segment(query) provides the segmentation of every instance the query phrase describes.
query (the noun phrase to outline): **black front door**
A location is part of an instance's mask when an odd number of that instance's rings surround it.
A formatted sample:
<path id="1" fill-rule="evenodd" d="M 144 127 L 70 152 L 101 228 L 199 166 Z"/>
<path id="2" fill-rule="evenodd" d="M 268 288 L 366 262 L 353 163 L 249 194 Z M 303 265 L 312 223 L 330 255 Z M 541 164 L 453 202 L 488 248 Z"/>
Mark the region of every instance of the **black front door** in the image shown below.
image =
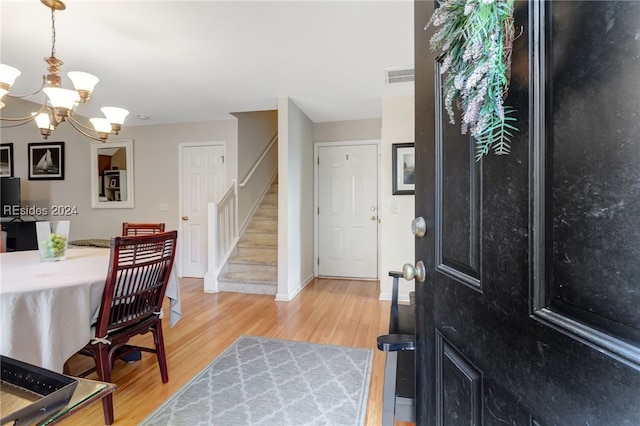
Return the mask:
<path id="1" fill-rule="evenodd" d="M 473 141 L 460 133 L 459 125 L 452 125 L 441 106 L 440 72 L 428 42 L 433 31 L 423 29 L 434 9 L 433 1 L 415 2 L 416 100 L 416 215 L 427 219 L 427 235 L 416 239 L 416 260 L 426 263 L 426 281 L 416 284 L 417 316 L 417 423 L 457 425 L 497 424 L 524 425 L 640 425 L 640 1 L 548 1 L 516 2 L 512 77 L 507 103 L 517 109 L 517 132 L 510 155 L 489 155 L 475 162 Z"/>

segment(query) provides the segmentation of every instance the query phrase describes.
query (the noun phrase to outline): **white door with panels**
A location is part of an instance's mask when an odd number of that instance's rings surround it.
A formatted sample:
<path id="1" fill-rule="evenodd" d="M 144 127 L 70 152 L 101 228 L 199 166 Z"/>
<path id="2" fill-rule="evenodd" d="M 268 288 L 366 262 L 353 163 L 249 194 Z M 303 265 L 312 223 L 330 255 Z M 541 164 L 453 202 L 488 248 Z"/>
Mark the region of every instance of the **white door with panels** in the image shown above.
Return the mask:
<path id="1" fill-rule="evenodd" d="M 318 148 L 318 212 L 318 275 L 324 276 L 371 279 L 377 279 L 378 245 L 378 149 L 376 144 L 322 146 Z"/>
<path id="2" fill-rule="evenodd" d="M 181 225 L 180 239 L 182 276 L 203 278 L 207 270 L 207 248 L 208 226 L 207 221 L 208 203 L 216 200 L 224 193 L 226 176 L 225 163 L 225 149 L 224 144 L 203 144 L 195 145 L 185 144 L 181 146 Z"/>

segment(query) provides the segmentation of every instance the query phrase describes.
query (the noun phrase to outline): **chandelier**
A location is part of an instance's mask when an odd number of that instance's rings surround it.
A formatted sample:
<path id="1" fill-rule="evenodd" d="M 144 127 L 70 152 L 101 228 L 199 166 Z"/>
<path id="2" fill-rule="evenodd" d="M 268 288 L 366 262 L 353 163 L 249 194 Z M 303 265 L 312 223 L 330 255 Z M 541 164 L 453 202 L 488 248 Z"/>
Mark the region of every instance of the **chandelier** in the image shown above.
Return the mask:
<path id="1" fill-rule="evenodd" d="M 55 56 L 56 31 L 55 26 L 55 10 L 65 10 L 65 4 L 59 0 L 40 0 L 43 4 L 51 9 L 51 38 L 52 42 L 51 55 L 43 59 L 47 64 L 48 75 L 43 76 L 41 86 L 35 92 L 19 96 L 8 93 L 16 78 L 22 73 L 17 68 L 4 64 L 0 64 L 0 110 L 5 107 L 5 102 L 12 98 L 24 99 L 44 91 L 44 100 L 39 110 L 26 117 L 12 118 L 0 117 L 3 122 L 11 122 L 1 127 L 13 127 L 23 125 L 35 121 L 43 138 L 47 139 L 60 123 L 67 122 L 76 130 L 86 137 L 98 141 L 105 142 L 110 134 L 118 134 L 128 113 L 126 109 L 115 107 L 105 107 L 101 108 L 105 118 L 90 118 L 93 128 L 86 126 L 74 118 L 75 109 L 80 103 L 84 104 L 89 100 L 92 92 L 99 79 L 95 76 L 86 72 L 74 71 L 66 73 L 73 84 L 75 90 L 61 88 L 60 66 L 64 63 Z"/>

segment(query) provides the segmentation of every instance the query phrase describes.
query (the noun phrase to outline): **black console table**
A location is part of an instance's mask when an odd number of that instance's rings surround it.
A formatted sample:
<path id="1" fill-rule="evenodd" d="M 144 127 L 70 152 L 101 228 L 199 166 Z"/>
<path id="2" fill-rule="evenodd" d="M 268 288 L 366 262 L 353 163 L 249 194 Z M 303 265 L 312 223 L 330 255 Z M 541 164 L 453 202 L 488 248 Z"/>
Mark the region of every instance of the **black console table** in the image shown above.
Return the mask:
<path id="1" fill-rule="evenodd" d="M 2 230 L 7 232 L 7 238 L 5 251 L 13 251 L 36 250 L 38 249 L 36 232 L 36 220 L 15 220 L 13 221 L 1 221 Z"/>

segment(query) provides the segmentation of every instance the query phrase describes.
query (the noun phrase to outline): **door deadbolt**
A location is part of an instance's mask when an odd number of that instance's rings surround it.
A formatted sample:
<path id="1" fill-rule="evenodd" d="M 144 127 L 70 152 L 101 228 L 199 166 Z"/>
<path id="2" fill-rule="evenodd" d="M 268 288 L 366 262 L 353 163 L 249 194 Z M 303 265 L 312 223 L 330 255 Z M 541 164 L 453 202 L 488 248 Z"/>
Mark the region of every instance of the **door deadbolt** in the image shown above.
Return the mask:
<path id="1" fill-rule="evenodd" d="M 413 219 L 411 223 L 411 228 L 412 232 L 416 237 L 420 238 L 424 237 L 425 234 L 426 236 L 426 222 L 424 218 L 422 217 L 418 217 L 414 219 Z"/>
<path id="2" fill-rule="evenodd" d="M 408 263 L 403 266 L 403 276 L 405 280 L 409 281 L 415 279 L 421 283 L 425 281 L 426 277 L 426 269 L 424 264 L 422 261 L 418 261 L 414 267 L 412 264 Z"/>

